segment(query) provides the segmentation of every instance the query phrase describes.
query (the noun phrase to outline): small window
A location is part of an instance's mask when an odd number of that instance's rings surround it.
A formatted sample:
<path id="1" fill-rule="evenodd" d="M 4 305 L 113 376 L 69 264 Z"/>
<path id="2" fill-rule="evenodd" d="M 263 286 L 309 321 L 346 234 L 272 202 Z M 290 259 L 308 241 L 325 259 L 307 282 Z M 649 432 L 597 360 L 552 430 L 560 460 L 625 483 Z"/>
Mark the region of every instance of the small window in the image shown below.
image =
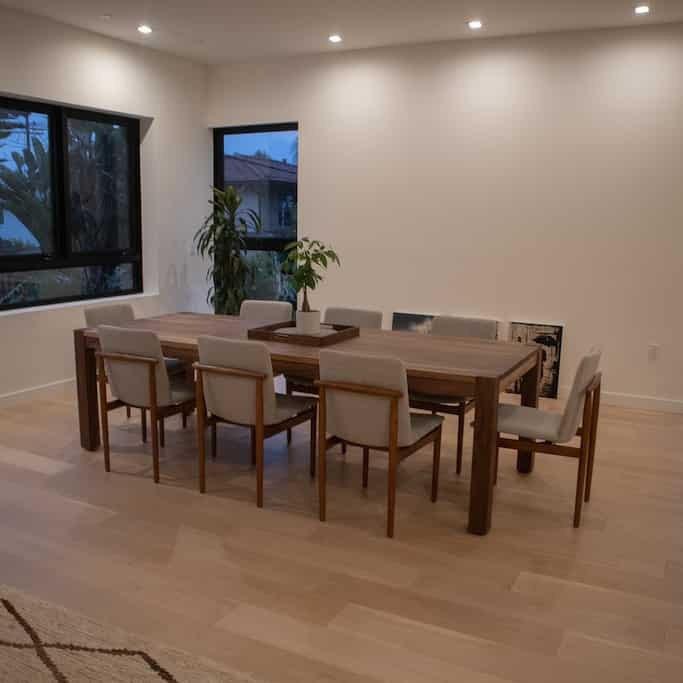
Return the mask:
<path id="1" fill-rule="evenodd" d="M 0 98 L 0 310 L 50 303 L 112 296 L 142 291 L 140 233 L 139 121 L 129 118 Z"/>
<path id="2" fill-rule="evenodd" d="M 257 216 L 258 230 L 254 226 L 254 221 L 249 221 L 250 231 L 246 241 L 248 251 L 247 258 L 254 268 L 255 278 L 248 291 L 248 298 L 289 300 L 296 303 L 296 294 L 289 277 L 283 273 L 284 248 L 288 243 L 297 239 L 298 199 L 298 124 L 286 123 L 215 129 L 214 136 L 215 185 L 222 188 L 233 186 L 242 198 L 242 210 Z"/>

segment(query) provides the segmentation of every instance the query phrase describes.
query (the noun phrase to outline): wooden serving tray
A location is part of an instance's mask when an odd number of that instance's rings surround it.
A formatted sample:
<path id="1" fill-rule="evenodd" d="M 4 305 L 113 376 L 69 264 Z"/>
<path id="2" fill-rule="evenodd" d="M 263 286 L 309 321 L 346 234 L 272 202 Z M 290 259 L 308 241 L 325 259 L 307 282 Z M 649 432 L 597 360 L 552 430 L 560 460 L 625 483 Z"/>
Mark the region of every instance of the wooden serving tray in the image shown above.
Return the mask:
<path id="1" fill-rule="evenodd" d="M 354 326 L 336 325 L 321 323 L 320 333 L 312 335 L 302 334 L 297 330 L 295 321 L 286 321 L 248 329 L 248 339 L 267 341 L 272 341 L 318 347 L 324 347 L 332 345 L 344 340 L 359 336 L 359 328 Z"/>

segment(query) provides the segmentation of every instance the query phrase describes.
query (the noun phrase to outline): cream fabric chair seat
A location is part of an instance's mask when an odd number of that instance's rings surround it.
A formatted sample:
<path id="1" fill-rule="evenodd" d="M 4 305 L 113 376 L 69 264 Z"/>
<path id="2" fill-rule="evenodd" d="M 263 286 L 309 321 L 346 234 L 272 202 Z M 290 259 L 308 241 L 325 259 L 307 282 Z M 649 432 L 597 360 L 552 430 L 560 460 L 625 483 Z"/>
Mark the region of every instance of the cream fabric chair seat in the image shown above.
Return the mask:
<path id="1" fill-rule="evenodd" d="M 513 434 L 523 437 L 560 443 L 560 430 L 563 414 L 556 414 L 529 407 L 505 404 L 500 404 L 498 410 L 498 432 Z"/>
<path id="2" fill-rule="evenodd" d="M 416 442 L 424 436 L 442 424 L 443 420 L 443 416 L 434 415 L 423 413 L 414 413 L 410 412 L 410 421 L 412 433 L 412 443 Z"/>
<path id="3" fill-rule="evenodd" d="M 272 421 L 266 420 L 264 424 L 269 425 L 278 424 L 309 410 L 316 406 L 318 399 L 311 397 L 286 395 L 282 394 L 276 394 L 275 398 L 276 402 Z"/>

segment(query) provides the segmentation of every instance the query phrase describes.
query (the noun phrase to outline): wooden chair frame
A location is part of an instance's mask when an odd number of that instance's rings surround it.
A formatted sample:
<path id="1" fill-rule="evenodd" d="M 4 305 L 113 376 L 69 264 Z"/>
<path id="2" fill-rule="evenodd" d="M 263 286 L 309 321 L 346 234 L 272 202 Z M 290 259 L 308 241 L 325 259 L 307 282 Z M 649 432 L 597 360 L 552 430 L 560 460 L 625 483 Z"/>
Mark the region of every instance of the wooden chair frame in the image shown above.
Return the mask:
<path id="1" fill-rule="evenodd" d="M 590 500 L 594 463 L 601 394 L 601 373 L 597 373 L 586 388 L 585 395 L 582 422 L 577 432 L 580 442 L 578 446 L 562 445 L 546 441 L 538 441 L 523 438 L 513 439 L 498 436 L 497 443 L 497 449 L 501 448 L 551 454 L 578 459 L 578 467 L 573 526 L 577 529 L 581 524 L 582 504 Z"/>
<path id="2" fill-rule="evenodd" d="M 456 473 L 460 475 L 462 468 L 464 431 L 466 415 L 474 408 L 476 404 L 474 398 L 463 398 L 457 402 L 449 403 L 442 403 L 438 401 L 431 401 L 414 399 L 410 398 L 410 407 L 426 411 L 430 411 L 434 414 L 449 414 L 458 416 L 457 446 Z"/>
<path id="3" fill-rule="evenodd" d="M 251 428 L 251 450 L 252 464 L 256 465 L 257 483 L 257 507 L 263 507 L 264 451 L 264 443 L 265 439 L 301 424 L 310 421 L 310 477 L 315 478 L 315 458 L 317 419 L 317 405 L 313 406 L 309 409 L 277 424 L 264 425 L 264 385 L 267 375 L 247 370 L 211 365 L 197 362 L 192 365 L 196 371 L 196 393 L 198 420 L 199 458 L 199 489 L 202 494 L 206 492 L 206 453 L 205 438 L 204 433 L 207 426 L 211 426 L 211 458 L 216 459 L 217 442 L 216 427 L 218 423 L 234 424 Z M 214 415 L 208 415 L 204 398 L 204 373 L 249 379 L 256 383 L 255 404 L 256 425 L 249 425 L 230 421 Z"/>
<path id="4" fill-rule="evenodd" d="M 319 425 L 318 429 L 319 487 L 319 508 L 321 521 L 326 521 L 326 452 L 328 448 L 343 441 L 335 435 L 327 438 L 326 429 L 326 397 L 327 391 L 338 391 L 384 398 L 390 401 L 389 420 L 389 447 L 370 446 L 349 441 L 350 444 L 363 448 L 363 487 L 368 488 L 369 453 L 371 449 L 389 453 L 387 508 L 387 537 L 394 538 L 397 466 L 400 462 L 429 443 L 433 443 L 433 463 L 431 497 L 432 503 L 437 501 L 442 428 L 441 424 L 409 446 L 398 447 L 398 418 L 399 400 L 403 397 L 403 393 L 397 390 L 359 384 L 316 380 L 315 384 L 319 391 Z"/>
<path id="5" fill-rule="evenodd" d="M 110 473 L 110 456 L 108 414 L 111 410 L 124 406 L 131 406 L 141 409 L 142 423 L 142 442 L 146 443 L 147 434 L 146 429 L 146 407 L 130 404 L 118 399 L 108 401 L 106 394 L 107 379 L 104 364 L 105 360 L 130 363 L 134 364 L 147 365 L 148 375 L 150 404 L 149 408 L 152 436 L 153 464 L 154 483 L 159 483 L 159 445 L 165 448 L 165 439 L 164 418 L 181 413 L 184 429 L 187 425 L 187 415 L 195 409 L 195 398 L 183 402 L 166 406 L 159 406 L 157 401 L 156 366 L 163 360 L 156 358 L 119 353 L 96 351 L 99 391 L 100 413 L 105 464 L 105 471 Z"/>

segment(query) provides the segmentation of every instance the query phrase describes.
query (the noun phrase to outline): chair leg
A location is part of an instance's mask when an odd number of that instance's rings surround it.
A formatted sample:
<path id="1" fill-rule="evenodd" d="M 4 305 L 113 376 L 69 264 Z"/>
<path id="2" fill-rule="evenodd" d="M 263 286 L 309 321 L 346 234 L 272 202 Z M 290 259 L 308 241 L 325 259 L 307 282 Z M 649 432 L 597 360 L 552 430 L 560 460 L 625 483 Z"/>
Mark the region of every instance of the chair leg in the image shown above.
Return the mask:
<path id="1" fill-rule="evenodd" d="M 131 417 L 131 408 L 130 406 L 126 406 L 126 414 L 128 419 L 132 418 Z"/>
<path id="2" fill-rule="evenodd" d="M 362 484 L 363 488 L 368 488 L 369 472 L 369 447 L 363 447 L 363 454 L 362 477 Z"/>
<path id="3" fill-rule="evenodd" d="M 599 415 L 600 401 L 600 387 L 594 392 L 593 405 L 593 413 L 591 419 L 591 427 L 589 451 L 587 470 L 587 476 L 585 488 L 585 502 L 589 502 L 590 498 L 592 482 L 597 434 L 597 428 Z"/>
<path id="4" fill-rule="evenodd" d="M 159 436 L 160 446 L 165 449 L 165 421 L 163 417 L 159 419 Z"/>
<path id="5" fill-rule="evenodd" d="M 392 450 L 389 454 L 388 485 L 387 506 L 387 536 L 392 539 L 394 535 L 395 517 L 396 489 L 396 483 L 398 460 L 398 450 Z"/>
<path id="6" fill-rule="evenodd" d="M 310 476 L 313 480 L 315 478 L 316 464 L 316 453 L 317 431 L 317 408 L 314 408 L 310 422 L 310 448 L 309 459 L 310 457 L 309 470 Z"/>
<path id="7" fill-rule="evenodd" d="M 198 409 L 197 414 L 197 425 L 198 443 L 199 447 L 198 452 L 199 488 L 200 493 L 205 493 L 206 489 L 206 477 L 205 473 L 206 463 L 206 447 L 205 440 L 206 436 L 205 431 L 205 415 L 203 409 Z"/>
<path id="8" fill-rule="evenodd" d="M 262 427 L 259 431 L 258 427 L 255 431 L 256 470 L 257 484 L 257 506 L 262 509 L 263 506 L 264 490 L 264 436 Z"/>
<path id="9" fill-rule="evenodd" d="M 498 478 L 499 458 L 499 449 L 497 443 L 500 435 L 498 432 L 496 435 L 495 462 L 494 460 L 494 487 L 497 483 Z"/>
<path id="10" fill-rule="evenodd" d="M 289 397 L 293 393 L 288 380 L 286 379 L 285 378 L 286 388 L 286 393 Z M 290 445 L 292 441 L 292 429 L 288 427 L 287 432 L 287 444 Z"/>
<path id="11" fill-rule="evenodd" d="M 141 411 L 141 426 L 142 442 L 145 443 L 147 442 L 147 428 L 146 409 L 142 408 Z"/>
<path id="12" fill-rule="evenodd" d="M 347 444 L 344 442 L 342 442 L 341 447 L 341 451 L 343 455 L 346 455 L 347 451 Z"/>
<path id="13" fill-rule="evenodd" d="M 154 482 L 158 484 L 160 479 L 159 472 L 159 453 L 160 431 L 160 421 L 156 415 L 156 411 L 152 408 L 151 413 L 152 446 L 153 454 L 153 466 Z"/>
<path id="14" fill-rule="evenodd" d="M 212 422 L 211 427 L 211 453 L 212 459 L 216 460 L 217 454 L 217 426 L 216 422 Z"/>
<path id="15" fill-rule="evenodd" d="M 324 387 L 321 387 L 319 396 L 318 413 L 319 422 L 318 427 L 318 474 L 319 496 L 319 518 L 323 523 L 326 519 L 326 450 L 327 442 L 326 409 L 326 392 Z"/>
<path id="16" fill-rule="evenodd" d="M 439 473 L 442 432 L 442 428 L 440 427 L 434 441 L 433 448 L 433 465 L 432 480 L 431 501 L 436 503 L 438 495 Z"/>
<path id="17" fill-rule="evenodd" d="M 99 394 L 100 404 L 100 417 L 102 429 L 102 439 L 104 455 L 104 464 L 106 472 L 110 472 L 110 455 L 109 436 L 108 413 L 107 408 L 106 385 L 100 380 L 100 390 Z"/>
<path id="18" fill-rule="evenodd" d="M 465 414 L 465 404 L 461 403 L 458 410 L 458 423 L 457 446 L 456 473 L 459 475 L 462 469 L 463 449 Z"/>
<path id="19" fill-rule="evenodd" d="M 573 524 L 574 528 L 579 528 L 581 521 L 582 505 L 584 496 L 584 492 L 587 464 L 587 451 L 585 454 L 583 447 L 579 460 L 579 464 L 577 478 L 574 517 Z"/>
<path id="20" fill-rule="evenodd" d="M 187 427 L 187 418 L 188 416 L 186 411 L 184 410 L 183 409 L 182 416 L 182 425 L 183 429 L 186 429 Z"/>

